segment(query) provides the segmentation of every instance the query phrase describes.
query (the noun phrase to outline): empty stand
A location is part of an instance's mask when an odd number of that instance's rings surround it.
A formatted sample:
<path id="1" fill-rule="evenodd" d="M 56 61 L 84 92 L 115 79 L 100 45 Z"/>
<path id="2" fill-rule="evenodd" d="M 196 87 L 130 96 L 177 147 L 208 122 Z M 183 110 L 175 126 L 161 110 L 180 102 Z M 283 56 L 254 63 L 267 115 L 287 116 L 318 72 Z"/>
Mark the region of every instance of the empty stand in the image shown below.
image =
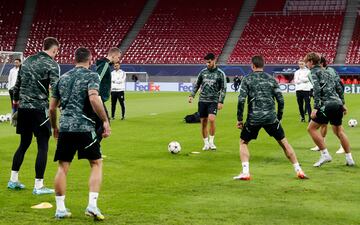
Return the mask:
<path id="1" fill-rule="evenodd" d="M 343 21 L 343 13 L 336 15 L 274 15 L 270 16 L 260 15 L 253 15 L 246 26 L 242 35 L 228 61 L 228 63 L 235 64 L 246 64 L 250 62 L 251 56 L 258 54 L 264 55 L 266 63 L 273 64 L 295 64 L 299 59 L 304 57 L 306 53 L 313 51 L 321 53 L 328 59 L 329 63 L 332 63 L 335 57 L 339 37 Z"/>
<path id="2" fill-rule="evenodd" d="M 123 63 L 172 64 L 190 64 L 203 63 L 203 57 L 208 52 L 213 52 L 217 55 L 220 55 L 227 39 L 232 29 L 241 8 L 242 1 L 236 0 L 211 1 L 211 5 L 207 0 L 173 0 L 175 1 L 160 0 L 157 6 L 147 22 L 127 51 L 123 59 Z"/>
<path id="3" fill-rule="evenodd" d="M 283 11 L 286 0 L 271 0 L 273 1 L 265 0 L 258 0 L 254 10 L 254 12 L 262 12 Z"/>
<path id="4" fill-rule="evenodd" d="M 2 0 L 0 2 L 0 50 L 9 51 L 13 51 L 15 47 L 18 32 L 22 18 L 25 0 L 10 1 Z"/>
<path id="5" fill-rule="evenodd" d="M 359 64 L 360 62 L 360 14 L 358 14 L 356 21 L 355 28 L 353 32 L 352 39 L 349 44 L 348 52 L 347 54 L 346 61 L 344 61 L 348 64 Z"/>
<path id="6" fill-rule="evenodd" d="M 346 0 L 287 0 L 285 8 L 286 11 L 295 11 L 297 12 L 302 11 L 306 12 L 313 11 L 322 11 L 320 12 L 329 11 L 339 11 L 344 12 L 346 8 Z"/>
<path id="7" fill-rule="evenodd" d="M 127 0 L 123 1 L 109 0 L 96 1 L 78 0 L 74 1 L 70 0 L 38 0 L 37 10 L 33 22 L 26 48 L 24 54 L 27 56 L 41 50 L 43 39 L 48 36 L 52 36 L 58 38 L 61 46 L 60 52 L 56 60 L 61 63 L 73 63 L 74 52 L 76 48 L 81 46 L 88 47 L 93 53 L 93 58 L 97 58 L 101 56 L 105 56 L 109 48 L 114 46 L 118 46 L 134 23 L 147 0 Z"/>

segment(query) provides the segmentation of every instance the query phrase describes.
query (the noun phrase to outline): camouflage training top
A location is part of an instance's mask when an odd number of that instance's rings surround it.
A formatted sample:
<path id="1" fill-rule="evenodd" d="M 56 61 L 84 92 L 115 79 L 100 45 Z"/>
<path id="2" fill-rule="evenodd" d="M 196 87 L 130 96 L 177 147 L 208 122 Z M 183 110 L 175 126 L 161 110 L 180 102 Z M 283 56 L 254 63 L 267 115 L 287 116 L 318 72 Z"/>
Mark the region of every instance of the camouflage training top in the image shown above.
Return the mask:
<path id="1" fill-rule="evenodd" d="M 226 77 L 224 72 L 220 69 L 216 67 L 216 68 L 212 69 L 204 68 L 199 74 L 191 95 L 193 98 L 200 87 L 201 87 L 199 99 L 199 102 L 210 102 L 223 103 L 225 98 L 226 92 Z"/>
<path id="2" fill-rule="evenodd" d="M 60 132 L 89 132 L 95 130 L 95 122 L 90 118 L 93 113 L 89 100 L 88 91 L 91 90 L 95 90 L 99 91 L 100 80 L 98 74 L 88 69 L 81 67 L 76 67 L 61 76 L 59 80 L 56 84 L 53 89 L 53 93 L 52 97 L 60 100 L 61 115 L 60 118 Z"/>
<path id="3" fill-rule="evenodd" d="M 59 78 L 60 70 L 59 66 L 49 55 L 44 52 L 38 52 L 40 53 L 31 56 L 26 59 L 22 65 L 14 88 L 14 100 L 19 102 L 19 108 L 37 109 L 41 110 L 48 109 L 49 105 L 49 86 L 53 87 L 53 85 L 57 82 Z"/>
<path id="4" fill-rule="evenodd" d="M 237 117 L 238 121 L 243 121 L 243 115 L 245 99 L 247 98 L 248 106 L 248 113 L 246 122 L 252 125 L 260 125 L 271 124 L 277 121 L 277 114 L 275 110 L 275 99 L 278 104 L 278 113 L 280 112 L 282 114 L 284 107 L 284 99 L 278 84 L 276 80 L 272 76 L 267 73 L 260 71 L 257 72 L 252 72 L 247 76 L 243 78 L 240 88 L 240 93 L 238 99 L 238 106 Z"/>
<path id="5" fill-rule="evenodd" d="M 335 73 L 329 72 L 328 69 L 324 70 L 318 65 L 311 69 L 311 73 L 308 77 L 313 85 L 314 99 L 314 108 L 319 110 L 324 108 L 329 105 L 341 105 L 345 104 L 343 90 L 341 84 L 340 77 Z"/>

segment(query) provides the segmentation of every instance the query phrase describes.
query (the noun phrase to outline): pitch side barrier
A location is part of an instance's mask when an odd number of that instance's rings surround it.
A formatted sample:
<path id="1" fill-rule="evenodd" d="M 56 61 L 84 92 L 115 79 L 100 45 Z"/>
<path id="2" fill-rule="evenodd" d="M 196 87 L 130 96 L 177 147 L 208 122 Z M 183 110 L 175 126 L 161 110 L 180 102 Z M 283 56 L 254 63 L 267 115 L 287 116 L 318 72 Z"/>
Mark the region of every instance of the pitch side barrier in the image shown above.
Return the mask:
<path id="1" fill-rule="evenodd" d="M 126 85 L 126 91 L 145 92 L 159 92 L 163 91 L 172 92 L 190 92 L 194 89 L 194 85 L 193 83 L 189 83 L 165 82 L 127 82 Z M 345 85 L 345 90 L 344 90 L 346 94 L 360 94 L 360 84 L 358 85 L 353 84 L 351 85 Z M 280 89 L 284 93 L 295 93 L 295 85 L 293 84 L 279 84 Z M 235 91 L 233 83 L 227 83 L 227 92 L 235 92 Z"/>

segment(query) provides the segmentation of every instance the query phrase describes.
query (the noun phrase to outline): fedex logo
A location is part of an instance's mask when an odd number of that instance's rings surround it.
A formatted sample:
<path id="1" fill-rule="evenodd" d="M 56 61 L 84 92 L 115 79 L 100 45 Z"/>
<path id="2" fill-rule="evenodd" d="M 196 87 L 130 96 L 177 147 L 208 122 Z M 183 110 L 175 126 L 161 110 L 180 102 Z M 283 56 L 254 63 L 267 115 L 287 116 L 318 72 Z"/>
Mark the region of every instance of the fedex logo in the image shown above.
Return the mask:
<path id="1" fill-rule="evenodd" d="M 192 92 L 194 87 L 194 85 L 189 83 L 179 83 L 178 90 L 180 92 Z"/>
<path id="2" fill-rule="evenodd" d="M 143 84 L 145 83 L 141 83 L 135 82 L 135 91 L 160 91 L 160 85 L 154 85 L 154 83 L 152 82 L 150 82 L 145 85 Z"/>

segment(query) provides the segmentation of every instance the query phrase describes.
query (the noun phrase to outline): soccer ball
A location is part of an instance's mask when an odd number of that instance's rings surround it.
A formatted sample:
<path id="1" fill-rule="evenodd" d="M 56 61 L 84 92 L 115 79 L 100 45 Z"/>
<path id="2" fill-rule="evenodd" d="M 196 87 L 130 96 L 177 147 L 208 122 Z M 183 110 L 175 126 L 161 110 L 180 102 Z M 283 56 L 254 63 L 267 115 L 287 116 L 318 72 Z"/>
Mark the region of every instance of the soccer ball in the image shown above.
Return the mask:
<path id="1" fill-rule="evenodd" d="M 9 113 L 5 115 L 6 121 L 10 121 L 12 116 L 10 113 Z"/>
<path id="2" fill-rule="evenodd" d="M 169 143 L 168 147 L 168 151 L 173 154 L 176 154 L 180 152 L 181 150 L 181 146 L 177 141 L 173 141 Z"/>
<path id="3" fill-rule="evenodd" d="M 356 119 L 351 119 L 348 121 L 348 125 L 351 127 L 356 127 L 358 123 Z"/>
<path id="4" fill-rule="evenodd" d="M 0 122 L 5 122 L 6 120 L 6 116 L 4 115 L 0 115 Z"/>

